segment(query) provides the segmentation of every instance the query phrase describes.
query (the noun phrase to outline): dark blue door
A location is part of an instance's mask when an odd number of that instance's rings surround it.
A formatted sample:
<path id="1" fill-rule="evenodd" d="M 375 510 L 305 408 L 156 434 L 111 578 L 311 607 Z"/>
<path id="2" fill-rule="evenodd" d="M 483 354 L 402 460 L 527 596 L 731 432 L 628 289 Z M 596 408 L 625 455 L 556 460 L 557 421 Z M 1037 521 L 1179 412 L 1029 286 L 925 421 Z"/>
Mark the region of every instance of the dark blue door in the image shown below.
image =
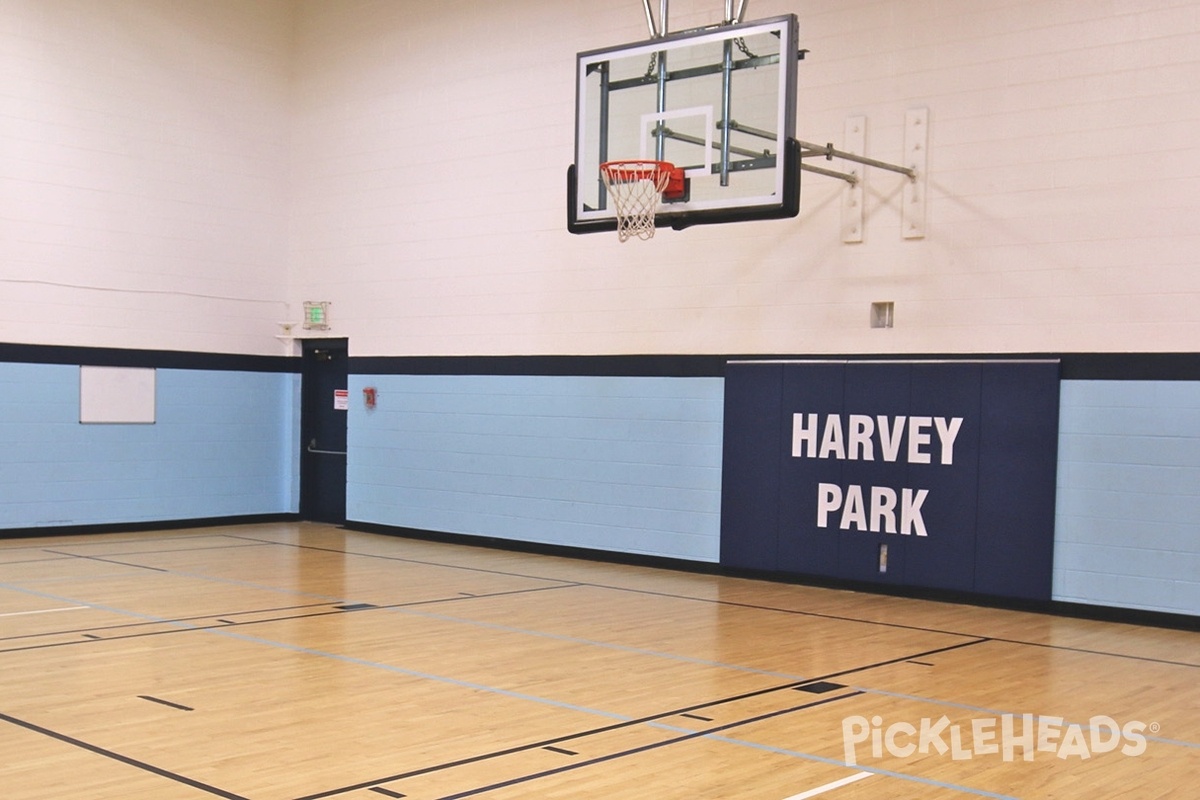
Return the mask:
<path id="1" fill-rule="evenodd" d="M 346 471 L 348 358 L 347 340 L 341 339 L 305 340 L 303 350 L 301 433 L 300 512 L 303 519 L 338 524 L 344 523 L 346 518 Z"/>

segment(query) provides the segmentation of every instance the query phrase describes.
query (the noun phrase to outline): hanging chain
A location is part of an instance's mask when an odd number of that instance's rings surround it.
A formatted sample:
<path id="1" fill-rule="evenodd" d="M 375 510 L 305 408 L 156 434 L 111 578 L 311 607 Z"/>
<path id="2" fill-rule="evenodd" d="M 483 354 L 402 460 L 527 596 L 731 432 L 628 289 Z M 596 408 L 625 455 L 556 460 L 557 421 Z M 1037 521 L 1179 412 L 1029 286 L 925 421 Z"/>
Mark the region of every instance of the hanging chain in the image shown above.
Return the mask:
<path id="1" fill-rule="evenodd" d="M 656 75 L 658 64 L 658 52 L 656 51 L 651 54 L 648 66 L 644 75 L 644 80 L 652 80 Z M 740 52 L 750 59 L 756 59 L 759 57 L 755 53 L 751 51 L 745 41 L 744 37 L 737 37 L 732 40 Z"/>
<path id="2" fill-rule="evenodd" d="M 658 63 L 658 54 L 656 50 L 651 55 L 648 67 L 644 76 L 644 79 L 649 80 L 656 76 Z"/>
<path id="3" fill-rule="evenodd" d="M 755 59 L 759 56 L 750 51 L 743 37 L 738 37 L 733 40 L 739 50 L 750 59 Z"/>

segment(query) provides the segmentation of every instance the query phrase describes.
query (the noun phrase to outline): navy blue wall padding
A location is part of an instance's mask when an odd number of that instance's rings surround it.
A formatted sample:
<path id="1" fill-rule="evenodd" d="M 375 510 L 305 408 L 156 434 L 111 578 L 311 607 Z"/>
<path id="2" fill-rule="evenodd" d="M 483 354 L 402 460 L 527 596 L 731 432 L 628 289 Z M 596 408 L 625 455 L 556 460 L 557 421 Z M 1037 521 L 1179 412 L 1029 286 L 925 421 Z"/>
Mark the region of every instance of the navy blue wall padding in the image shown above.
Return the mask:
<path id="1" fill-rule="evenodd" d="M 836 577 L 851 580 L 895 584 L 906 583 L 907 555 L 906 549 L 908 536 L 877 534 L 858 530 L 844 531 L 832 525 L 821 533 L 834 537 L 838 543 L 839 557 Z M 912 382 L 911 364 L 859 364 L 846 364 L 843 408 L 833 410 L 841 412 L 843 424 L 848 423 L 848 414 L 867 412 L 872 416 L 907 417 L 910 412 L 910 394 Z M 877 450 L 873 460 L 847 460 L 843 462 L 842 485 L 862 487 L 868 512 L 870 503 L 869 489 L 874 486 L 909 486 L 909 469 L 903 464 L 886 462 Z M 887 572 L 880 572 L 880 544 L 889 544 Z M 819 461 L 823 464 L 840 463 L 835 461 Z"/>
<path id="2" fill-rule="evenodd" d="M 777 454 L 780 433 L 782 364 L 749 365 L 729 364 L 725 382 L 721 518 L 721 563 L 730 567 L 776 570 L 779 472 Z"/>
<path id="3" fill-rule="evenodd" d="M 910 485 L 930 491 L 922 510 L 924 521 L 930 532 L 930 537 L 908 539 L 903 543 L 909 555 L 905 580 L 910 585 L 951 590 L 974 591 L 977 575 L 975 529 L 977 517 L 977 490 L 978 486 L 980 385 L 982 365 L 977 363 L 912 364 L 914 376 L 911 394 L 911 407 L 914 413 L 946 417 L 962 416 L 963 422 L 954 442 L 952 465 L 941 465 L 936 434 L 931 454 L 931 464 L 910 466 Z"/>
<path id="4" fill-rule="evenodd" d="M 721 561 L 726 566 L 857 581 L 1042 600 L 1050 599 L 1053 549 L 1060 366 L 1058 362 L 732 362 L 726 374 Z M 886 569 L 881 569 L 881 545 L 887 545 Z"/>
<path id="5" fill-rule="evenodd" d="M 839 411 L 844 402 L 844 385 L 845 365 L 837 362 L 809 364 L 806 370 L 798 371 L 793 364 L 783 365 L 783 396 L 779 438 L 771 446 L 770 457 L 781 473 L 778 543 L 779 570 L 790 573 L 833 575 L 837 573 L 839 560 L 838 537 L 831 534 L 826 535 L 814 527 L 817 516 L 817 497 L 815 491 L 796 491 L 799 486 L 815 486 L 819 480 L 841 480 L 842 462 L 819 462 L 795 459 L 791 455 L 792 413 L 798 411 L 826 413 Z M 811 535 L 801 535 L 808 530 Z"/>
<path id="6" fill-rule="evenodd" d="M 983 377 L 982 447 L 990 456 L 980 464 L 980 517 L 977 528 L 977 572 L 976 591 L 987 594 L 1046 600 L 1051 599 L 1052 568 L 1056 493 L 1060 369 L 1058 363 L 989 363 Z"/>

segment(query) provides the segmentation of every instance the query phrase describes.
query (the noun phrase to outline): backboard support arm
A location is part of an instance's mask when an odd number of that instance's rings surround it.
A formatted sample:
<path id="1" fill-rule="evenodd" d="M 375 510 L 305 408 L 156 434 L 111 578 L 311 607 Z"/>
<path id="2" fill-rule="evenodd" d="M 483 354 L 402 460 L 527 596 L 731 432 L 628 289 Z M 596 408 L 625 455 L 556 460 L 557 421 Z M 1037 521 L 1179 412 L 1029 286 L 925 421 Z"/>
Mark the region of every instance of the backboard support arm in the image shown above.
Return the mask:
<path id="1" fill-rule="evenodd" d="M 660 34 L 651 9 L 650 0 L 643 0 L 643 4 L 649 35 L 651 39 L 660 38 Z"/>
<path id="2" fill-rule="evenodd" d="M 916 180 L 917 176 L 916 170 L 911 168 L 880 161 L 833 148 L 832 144 L 820 145 L 803 141 L 798 141 L 801 148 L 801 158 L 823 157 L 829 160 L 838 158 L 902 174 L 912 180 Z"/>

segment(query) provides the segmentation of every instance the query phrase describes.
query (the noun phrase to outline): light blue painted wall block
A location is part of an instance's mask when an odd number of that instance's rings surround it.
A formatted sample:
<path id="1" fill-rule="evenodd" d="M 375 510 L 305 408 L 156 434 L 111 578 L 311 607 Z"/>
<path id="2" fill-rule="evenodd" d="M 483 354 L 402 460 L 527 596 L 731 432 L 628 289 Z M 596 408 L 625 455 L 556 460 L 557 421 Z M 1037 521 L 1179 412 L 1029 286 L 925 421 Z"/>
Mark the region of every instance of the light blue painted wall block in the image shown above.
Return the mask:
<path id="1" fill-rule="evenodd" d="M 352 401 L 349 419 L 348 518 L 357 521 L 438 531 L 712 562 L 719 558 L 723 385 L 721 379 L 504 376 L 351 376 L 350 392 L 357 399 L 366 385 L 378 388 L 378 408 L 369 411 Z"/>
<path id="2" fill-rule="evenodd" d="M 1189 382 L 1148 381 L 1066 381 L 1062 384 L 1053 598 L 1064 601 L 1200 615 L 1200 384 Z"/>
<path id="3" fill-rule="evenodd" d="M 156 423 L 151 425 L 84 425 L 79 423 L 79 368 L 71 365 L 2 364 L 0 373 L 0 529 L 189 519 L 287 512 L 295 509 L 297 501 L 292 479 L 298 435 L 293 414 L 295 376 L 290 374 L 159 369 L 156 376 Z"/>

